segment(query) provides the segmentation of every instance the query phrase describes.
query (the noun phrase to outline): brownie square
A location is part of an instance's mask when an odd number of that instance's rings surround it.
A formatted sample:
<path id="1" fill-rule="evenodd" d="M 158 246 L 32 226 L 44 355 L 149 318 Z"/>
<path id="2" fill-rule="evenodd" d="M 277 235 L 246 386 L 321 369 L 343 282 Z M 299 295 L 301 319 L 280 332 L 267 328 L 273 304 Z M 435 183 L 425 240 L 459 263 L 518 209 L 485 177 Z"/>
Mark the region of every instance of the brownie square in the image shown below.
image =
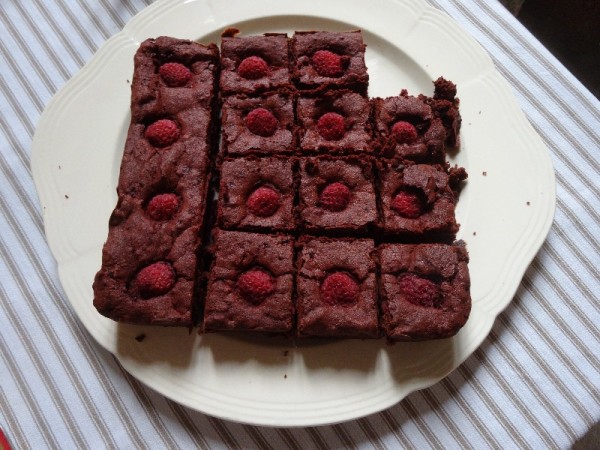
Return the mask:
<path id="1" fill-rule="evenodd" d="M 291 230 L 295 228 L 295 222 L 293 212 L 294 195 L 293 176 L 293 161 L 286 158 L 266 157 L 268 158 L 246 158 L 226 159 L 221 166 L 221 172 L 218 217 L 220 226 L 225 229 L 261 229 L 272 231 Z"/>
<path id="2" fill-rule="evenodd" d="M 307 238 L 300 243 L 300 251 L 297 263 L 297 332 L 299 336 L 375 338 L 379 336 L 374 253 L 374 241 L 369 239 L 335 239 L 319 238 L 311 240 Z"/>
<path id="3" fill-rule="evenodd" d="M 305 229 L 312 232 L 337 230 L 356 231 L 365 231 L 367 227 L 377 221 L 377 213 L 372 160 L 353 157 L 339 158 L 319 157 L 302 159 L 300 165 L 300 219 Z"/>
<path id="4" fill-rule="evenodd" d="M 348 91 L 329 93 L 319 97 L 302 97 L 298 98 L 297 113 L 299 125 L 300 146 L 303 153 L 308 154 L 313 153 L 368 154 L 372 152 L 371 145 L 371 129 L 369 123 L 370 108 L 368 100 L 359 94 Z"/>
<path id="5" fill-rule="evenodd" d="M 360 31 L 344 32 L 326 32 L 308 31 L 295 33 L 292 40 L 292 59 L 293 71 L 292 76 L 298 88 L 307 90 L 337 88 L 349 88 L 362 93 L 367 93 L 369 78 L 365 61 L 365 45 Z"/>
<path id="6" fill-rule="evenodd" d="M 381 226 L 386 234 L 399 234 L 421 239 L 449 239 L 457 232 L 459 227 L 455 218 L 455 207 L 457 199 L 457 193 L 452 189 L 457 182 L 455 178 L 464 179 L 467 173 L 462 169 L 453 169 L 449 173 L 444 167 L 437 165 L 414 164 L 405 165 L 397 161 L 388 162 L 382 161 L 379 163 L 380 181 L 380 199 L 382 214 Z"/>
<path id="7" fill-rule="evenodd" d="M 227 155 L 234 156 L 246 156 L 252 154 L 289 154 L 294 152 L 294 122 L 293 99 L 288 93 L 278 93 L 254 98 L 239 96 L 226 97 L 222 107 L 222 144 Z"/>
<path id="8" fill-rule="evenodd" d="M 445 144 L 447 148 L 458 149 L 460 146 L 460 131 L 462 120 L 459 109 L 460 100 L 456 97 L 457 91 L 456 85 L 450 81 L 440 77 L 432 83 L 434 83 L 434 93 L 433 97 L 428 97 L 422 94 L 418 97 L 431 106 L 434 116 L 441 119 L 446 131 L 446 139 Z"/>
<path id="9" fill-rule="evenodd" d="M 261 36 L 233 37 L 223 37 L 221 47 L 221 76 L 220 83 L 222 95 L 241 94 L 255 94 L 266 91 L 271 91 L 290 86 L 290 76 L 288 50 L 288 39 L 286 34 L 269 34 Z"/>
<path id="10" fill-rule="evenodd" d="M 469 258 L 465 247 L 461 245 L 429 244 L 414 245 L 392 244 L 380 245 L 382 330 L 390 340 L 407 341 L 446 338 L 455 335 L 468 319 L 471 307 L 470 288 L 470 279 L 467 265 Z"/>
<path id="11" fill-rule="evenodd" d="M 381 155 L 387 157 L 397 157 L 418 162 L 433 164 L 437 163 L 444 164 L 445 154 L 444 142 L 446 138 L 446 131 L 441 119 L 435 116 L 429 104 L 421 98 L 410 96 L 404 90 L 401 95 L 384 99 L 378 98 L 372 99 L 376 132 Z"/>
<path id="12" fill-rule="evenodd" d="M 214 259 L 209 276 L 204 312 L 204 331 L 246 331 L 291 332 L 293 323 L 294 309 L 292 301 L 293 283 L 293 242 L 291 237 L 280 235 L 270 235 L 216 230 L 215 234 L 214 251 Z"/>

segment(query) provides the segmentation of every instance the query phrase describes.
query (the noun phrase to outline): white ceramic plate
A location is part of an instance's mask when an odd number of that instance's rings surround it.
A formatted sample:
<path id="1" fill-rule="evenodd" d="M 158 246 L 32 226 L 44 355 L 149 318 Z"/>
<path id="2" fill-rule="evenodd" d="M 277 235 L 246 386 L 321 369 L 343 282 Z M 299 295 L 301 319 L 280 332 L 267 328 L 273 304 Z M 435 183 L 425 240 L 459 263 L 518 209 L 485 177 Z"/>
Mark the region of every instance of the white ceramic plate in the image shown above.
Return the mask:
<path id="1" fill-rule="evenodd" d="M 495 319 L 512 298 L 527 267 L 541 245 L 551 225 L 555 203 L 555 179 L 548 152 L 520 110 L 510 90 L 483 49 L 444 14 L 417 0 L 379 0 L 371 3 L 358 0 L 301 1 L 295 0 L 190 0 L 186 2 L 165 0 L 154 3 L 130 21 L 122 31 L 108 41 L 85 67 L 54 98 L 42 116 L 34 140 L 32 170 L 43 208 L 48 243 L 57 260 L 62 284 L 80 320 L 99 343 L 117 356 L 125 369 L 147 385 L 175 401 L 211 415 L 247 423 L 277 426 L 301 426 L 325 424 L 361 417 L 393 405 L 415 390 L 431 386 L 461 364 L 485 339 Z M 471 259 L 473 309 L 469 321 L 456 337 L 442 341 L 388 345 L 382 341 L 356 341 L 306 342 L 296 347 L 284 339 L 217 334 L 201 337 L 184 329 L 167 329 L 119 325 L 99 315 L 92 306 L 92 280 L 101 263 L 101 248 L 106 237 L 108 218 L 116 202 L 115 188 L 128 122 L 132 57 L 140 42 L 149 37 L 165 35 L 217 43 L 222 30 L 233 25 L 247 34 L 313 29 L 339 30 L 362 29 L 368 48 L 366 58 L 371 78 L 369 96 L 395 95 L 404 87 L 411 93 L 432 93 L 432 80 L 442 75 L 458 84 L 463 119 L 462 148 L 453 161 L 467 168 L 470 175 L 459 202 L 457 216 L 462 225 L 459 237 L 467 241 Z M 142 332 L 147 336 L 141 343 L 134 338 Z"/>

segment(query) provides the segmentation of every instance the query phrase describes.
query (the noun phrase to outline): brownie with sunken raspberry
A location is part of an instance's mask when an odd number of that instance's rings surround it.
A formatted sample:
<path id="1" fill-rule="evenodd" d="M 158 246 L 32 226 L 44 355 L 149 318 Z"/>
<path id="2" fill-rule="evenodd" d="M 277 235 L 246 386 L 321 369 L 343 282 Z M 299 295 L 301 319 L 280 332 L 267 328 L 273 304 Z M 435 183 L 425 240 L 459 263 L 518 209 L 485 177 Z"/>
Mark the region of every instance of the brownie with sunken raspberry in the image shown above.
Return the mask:
<path id="1" fill-rule="evenodd" d="M 292 332 L 294 314 L 293 297 L 293 240 L 290 236 L 259 234 L 217 230 L 214 236 L 214 260 L 210 271 L 205 301 L 203 327 L 205 332 L 218 331 L 256 331 L 286 333 Z"/>
<path id="2" fill-rule="evenodd" d="M 288 44 L 288 38 L 286 34 L 269 34 L 253 36 L 236 36 L 238 29 L 222 37 L 221 50 L 221 68 L 220 85 L 222 95 L 243 94 L 253 95 L 264 91 L 274 91 L 291 86 L 291 80 L 289 67 Z"/>
<path id="3" fill-rule="evenodd" d="M 377 299 L 375 250 L 374 241 L 370 239 L 348 239 L 305 238 L 299 242 L 300 249 L 297 264 L 297 336 L 373 338 L 377 338 L 379 334 Z"/>
<path id="4" fill-rule="evenodd" d="M 292 95 L 284 90 L 273 94 L 266 94 L 253 98 L 245 96 L 231 96 L 224 99 L 222 107 L 222 144 L 225 155 L 230 156 L 247 156 L 253 154 L 271 155 L 276 154 L 292 154 L 295 150 L 295 133 L 293 99 Z"/>
<path id="5" fill-rule="evenodd" d="M 455 208 L 458 197 L 458 189 L 462 180 L 466 178 L 467 174 L 462 168 L 456 168 L 450 169 L 446 166 L 421 164 L 404 164 L 399 160 L 385 161 L 381 160 L 378 165 L 379 171 L 379 198 L 382 214 L 380 225 L 384 232 L 389 235 L 400 235 L 416 239 L 451 240 L 459 227 L 455 218 Z"/>
<path id="6" fill-rule="evenodd" d="M 434 244 L 384 244 L 379 247 L 381 267 L 381 325 L 384 333 L 390 340 L 407 341 L 447 338 L 455 335 L 468 319 L 471 307 L 470 280 L 468 265 L 469 258 L 464 243 L 460 242 L 456 245 Z"/>
<path id="7" fill-rule="evenodd" d="M 448 149 L 458 149 L 460 146 L 460 129 L 462 121 L 459 109 L 460 99 L 456 97 L 457 91 L 456 85 L 450 81 L 440 77 L 432 83 L 434 83 L 434 93 L 433 97 L 428 97 L 422 94 L 418 97 L 430 105 L 433 111 L 435 117 L 441 120 L 446 130 L 446 138 L 445 143 Z"/>
<path id="8" fill-rule="evenodd" d="M 361 95 L 350 91 L 335 91 L 316 97 L 301 96 L 298 100 L 297 107 L 297 114 L 299 125 L 299 145 L 303 154 L 314 154 L 318 153 L 333 154 L 372 154 L 370 116 L 370 109 L 368 100 Z"/>
<path id="9" fill-rule="evenodd" d="M 218 219 L 220 227 L 226 229 L 280 231 L 289 231 L 295 229 L 294 203 L 293 160 L 287 158 L 267 157 L 261 158 L 249 157 L 243 158 L 227 159 L 222 163 L 219 194 Z"/>
<path id="10" fill-rule="evenodd" d="M 436 116 L 429 103 L 422 98 L 408 95 L 404 89 L 399 96 L 372 99 L 377 142 L 381 155 L 388 158 L 397 157 L 422 163 L 435 164 L 443 164 L 445 159 L 445 150 L 444 143 L 446 139 L 446 130 L 441 118 Z"/>
<path id="11" fill-rule="evenodd" d="M 292 77 L 297 87 L 302 90 L 321 91 L 332 88 L 336 89 L 341 88 L 354 90 L 361 93 L 367 94 L 369 77 L 365 61 L 365 47 L 360 30 L 347 32 L 334 32 L 316 31 L 296 32 L 293 37 L 291 45 L 292 59 Z"/>
<path id="12" fill-rule="evenodd" d="M 143 41 L 134 57 L 134 70 L 131 88 L 131 120 L 124 149 L 117 189 L 118 202 L 109 220 L 108 237 L 102 251 L 102 265 L 94 280 L 94 305 L 101 314 L 116 321 L 140 324 L 183 326 L 192 326 L 193 295 L 196 282 L 197 250 L 200 244 L 199 232 L 203 221 L 210 171 L 210 158 L 213 145 L 218 57 L 218 49 L 213 45 L 205 46 L 194 42 L 165 37 Z"/>
<path id="13" fill-rule="evenodd" d="M 373 163 L 370 158 L 348 157 L 335 158 L 331 157 L 316 157 L 314 158 L 303 158 L 300 163 L 299 215 L 303 228 L 310 232 L 346 231 L 355 233 L 367 231 L 371 225 L 377 221 L 377 212 Z"/>

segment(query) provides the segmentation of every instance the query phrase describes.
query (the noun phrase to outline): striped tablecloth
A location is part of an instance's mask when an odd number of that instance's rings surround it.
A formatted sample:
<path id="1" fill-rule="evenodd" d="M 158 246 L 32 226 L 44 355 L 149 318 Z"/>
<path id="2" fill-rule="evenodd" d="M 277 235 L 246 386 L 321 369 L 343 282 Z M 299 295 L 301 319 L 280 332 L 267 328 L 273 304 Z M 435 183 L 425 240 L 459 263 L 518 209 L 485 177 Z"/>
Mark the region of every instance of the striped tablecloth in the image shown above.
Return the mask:
<path id="1" fill-rule="evenodd" d="M 600 264 L 600 103 L 498 3 L 490 0 L 430 0 L 432 5 L 448 13 L 484 46 L 515 91 L 522 108 L 551 151 L 557 178 L 557 213 L 550 235 L 528 270 L 512 303 L 498 319 L 486 341 L 464 364 L 436 386 L 413 394 L 389 410 L 339 425 L 310 428 L 276 429 L 229 423 L 189 410 L 155 393 L 126 373 L 113 356 L 96 345 L 80 324 L 61 289 L 55 263 L 45 240 L 42 217 L 30 170 L 31 145 L 37 121 L 53 94 L 90 59 L 107 38 L 119 31 L 130 18 L 148 4 L 143 0 L 3 0 L 0 4 L 0 212 L 0 427 L 15 448 L 334 448 L 568 448 L 600 419 L 600 278 L 598 268 Z"/>

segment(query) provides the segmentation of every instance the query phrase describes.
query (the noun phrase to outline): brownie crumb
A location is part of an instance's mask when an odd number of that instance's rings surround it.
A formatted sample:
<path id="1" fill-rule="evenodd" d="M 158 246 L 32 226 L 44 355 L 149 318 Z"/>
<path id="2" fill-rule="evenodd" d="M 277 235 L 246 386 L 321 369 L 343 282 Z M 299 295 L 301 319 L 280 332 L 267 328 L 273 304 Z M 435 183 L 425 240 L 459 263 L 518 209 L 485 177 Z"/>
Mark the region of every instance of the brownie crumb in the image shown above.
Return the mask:
<path id="1" fill-rule="evenodd" d="M 66 193 L 64 197 L 66 198 L 64 199 L 69 199 L 69 197 Z"/>
<path id="2" fill-rule="evenodd" d="M 485 171 L 483 171 L 482 174 L 483 176 L 487 176 L 487 172 Z"/>
<path id="3" fill-rule="evenodd" d="M 136 341 L 141 342 L 145 340 L 146 336 L 144 333 L 140 333 L 142 334 L 137 335 L 135 338 Z"/>
<path id="4" fill-rule="evenodd" d="M 528 201 L 526 202 L 527 206 L 530 206 L 531 202 L 530 204 L 530 201 Z"/>
<path id="5" fill-rule="evenodd" d="M 476 232 L 473 232 L 473 236 L 476 236 Z"/>
<path id="6" fill-rule="evenodd" d="M 284 374 L 284 379 L 287 379 L 287 374 Z"/>

